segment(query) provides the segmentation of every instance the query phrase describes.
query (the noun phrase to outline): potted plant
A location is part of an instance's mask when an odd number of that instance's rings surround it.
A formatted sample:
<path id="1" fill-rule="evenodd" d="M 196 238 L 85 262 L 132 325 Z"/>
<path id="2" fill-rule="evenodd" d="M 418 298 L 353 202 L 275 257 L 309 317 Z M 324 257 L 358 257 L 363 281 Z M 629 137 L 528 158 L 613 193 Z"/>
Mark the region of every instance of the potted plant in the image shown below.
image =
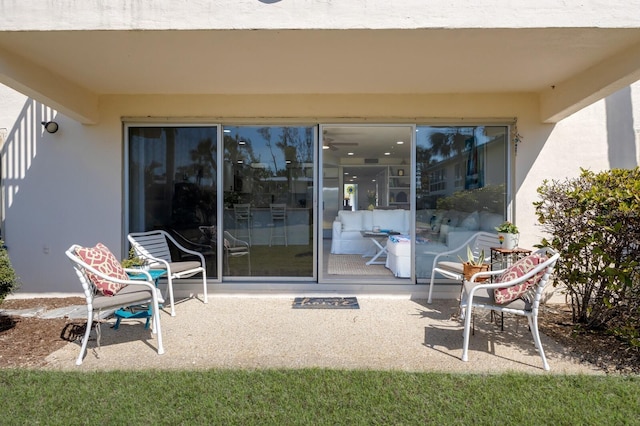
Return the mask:
<path id="1" fill-rule="evenodd" d="M 465 260 L 459 257 L 463 265 L 463 274 L 465 280 L 470 280 L 475 273 L 488 271 L 490 266 L 489 264 L 485 262 L 486 255 L 484 249 L 480 250 L 478 256 L 475 256 L 470 246 L 467 246 L 467 259 Z M 476 281 L 485 281 L 490 277 L 479 277 Z"/>
<path id="2" fill-rule="evenodd" d="M 130 248 L 128 255 L 128 258 L 122 260 L 121 264 L 123 268 L 127 269 L 128 268 L 134 268 L 143 269 L 148 268 L 147 263 L 146 265 L 146 260 L 137 256 L 133 248 Z"/>
<path id="3" fill-rule="evenodd" d="M 498 233 L 498 238 L 501 245 L 501 248 L 510 249 L 510 250 L 514 249 L 518 246 L 519 238 L 519 231 L 516 225 L 508 221 L 502 222 L 502 224 L 495 228 Z"/>

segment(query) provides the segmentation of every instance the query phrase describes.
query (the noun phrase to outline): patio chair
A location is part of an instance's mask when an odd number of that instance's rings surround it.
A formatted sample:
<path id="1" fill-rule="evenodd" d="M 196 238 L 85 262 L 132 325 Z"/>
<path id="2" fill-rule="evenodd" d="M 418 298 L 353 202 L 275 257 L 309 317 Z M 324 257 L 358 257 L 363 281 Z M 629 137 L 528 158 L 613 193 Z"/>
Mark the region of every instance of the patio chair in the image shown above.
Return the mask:
<path id="1" fill-rule="evenodd" d="M 202 253 L 187 248 L 177 242 L 175 238 L 165 231 L 161 230 L 155 230 L 146 232 L 130 233 L 128 239 L 137 255 L 142 258 L 146 259 L 151 269 L 167 269 L 167 291 L 169 295 L 171 310 L 171 316 L 175 316 L 173 285 L 174 280 L 188 278 L 200 273 L 202 274 L 202 280 L 204 297 L 203 302 L 208 304 L 206 276 L 207 278 L 205 258 Z M 198 260 L 180 261 L 174 261 L 171 254 L 169 242 L 175 247 L 180 254 L 186 254 L 194 257 Z"/>
<path id="2" fill-rule="evenodd" d="M 462 282 L 463 276 L 463 266 L 458 257 L 466 258 L 467 248 L 469 246 L 476 257 L 484 250 L 485 256 L 485 261 L 489 262 L 491 254 L 490 247 L 500 247 L 497 233 L 479 232 L 473 235 L 461 245 L 452 250 L 439 253 L 434 257 L 430 281 L 428 297 L 428 303 L 432 303 L 432 294 L 434 286 L 434 281 L 436 273 L 455 280 Z"/>
<path id="3" fill-rule="evenodd" d="M 139 269 L 123 269 L 118 261 L 105 246 L 99 244 L 95 247 L 87 248 L 77 245 L 72 245 L 65 253 L 70 260 L 81 283 L 86 301 L 87 307 L 87 323 L 79 355 L 76 361 L 76 365 L 82 364 L 87 345 L 94 321 L 97 321 L 98 333 L 98 348 L 100 344 L 100 321 L 105 311 L 115 310 L 133 305 L 144 304 L 150 304 L 153 321 L 153 333 L 157 335 L 157 354 L 164 354 L 161 329 L 159 304 L 164 302 L 159 291 L 155 286 L 154 281 L 148 273 Z M 134 272 L 147 275 L 146 280 L 129 280 L 126 272 Z"/>
<path id="4" fill-rule="evenodd" d="M 541 357 L 544 370 L 550 369 L 543 350 L 538 329 L 538 315 L 540 302 L 546 285 L 560 255 L 550 248 L 542 248 L 519 260 L 505 270 L 482 272 L 475 274 L 470 281 L 465 281 L 460 305 L 464 323 L 462 361 L 468 361 L 468 349 L 473 309 L 484 309 L 504 313 L 526 316 L 533 336 L 535 346 Z M 483 276 L 494 276 L 494 282 L 480 284 L 474 280 Z"/>
<path id="5" fill-rule="evenodd" d="M 228 231 L 224 231 L 224 247 L 226 258 L 226 264 L 227 274 L 230 274 L 230 266 L 229 262 L 231 258 L 245 256 L 247 256 L 248 268 L 248 274 L 250 277 L 251 273 L 250 248 L 249 243 L 243 240 L 241 240 L 235 237 Z"/>

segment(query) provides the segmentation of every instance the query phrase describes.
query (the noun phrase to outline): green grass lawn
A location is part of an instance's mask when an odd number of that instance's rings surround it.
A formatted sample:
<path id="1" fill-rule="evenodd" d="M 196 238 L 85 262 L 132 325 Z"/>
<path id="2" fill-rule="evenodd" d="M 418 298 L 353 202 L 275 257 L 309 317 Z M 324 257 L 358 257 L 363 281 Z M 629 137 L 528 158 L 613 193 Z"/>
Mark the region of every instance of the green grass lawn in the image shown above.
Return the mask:
<path id="1" fill-rule="evenodd" d="M 546 424 L 563 425 L 640 424 L 640 377 L 607 376 L 526 375 L 522 374 L 482 375 L 305 369 L 301 370 L 213 370 L 191 371 L 89 372 L 57 372 L 26 370 L 0 370 L 0 422 L 5 425 L 42 424 L 175 424 L 266 425 L 475 424 Z"/>

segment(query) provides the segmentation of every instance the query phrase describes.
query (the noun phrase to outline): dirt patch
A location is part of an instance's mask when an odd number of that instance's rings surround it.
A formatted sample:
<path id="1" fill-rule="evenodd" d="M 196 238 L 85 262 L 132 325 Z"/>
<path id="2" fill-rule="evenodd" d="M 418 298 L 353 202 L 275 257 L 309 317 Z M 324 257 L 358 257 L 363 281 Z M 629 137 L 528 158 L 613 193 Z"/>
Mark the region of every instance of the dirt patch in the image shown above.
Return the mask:
<path id="1" fill-rule="evenodd" d="M 78 338 L 78 333 L 85 324 L 85 320 L 53 319 L 45 319 L 32 317 L 0 316 L 0 368 L 39 367 L 46 365 L 46 357 L 68 343 Z M 573 354 L 584 362 L 590 363 L 609 373 L 620 374 L 640 374 L 640 349 L 630 347 L 618 339 L 604 332 L 580 332 L 571 323 L 571 310 L 565 305 L 553 305 L 545 308 L 539 318 L 541 332 L 571 350 Z M 48 310 L 74 305 L 84 305 L 84 298 L 39 298 L 37 299 L 14 299 L 6 300 L 0 305 L 0 309 L 21 309 L 44 308 Z"/>
<path id="2" fill-rule="evenodd" d="M 38 367 L 46 365 L 45 358 L 77 337 L 69 331 L 84 327 L 86 321 L 74 319 L 44 319 L 35 317 L 13 316 L 0 315 L 0 368 L 32 367 Z M 36 299 L 17 299 L 5 300 L 0 305 L 0 309 L 4 310 L 41 308 L 53 309 L 86 303 L 83 298 L 40 298 Z"/>

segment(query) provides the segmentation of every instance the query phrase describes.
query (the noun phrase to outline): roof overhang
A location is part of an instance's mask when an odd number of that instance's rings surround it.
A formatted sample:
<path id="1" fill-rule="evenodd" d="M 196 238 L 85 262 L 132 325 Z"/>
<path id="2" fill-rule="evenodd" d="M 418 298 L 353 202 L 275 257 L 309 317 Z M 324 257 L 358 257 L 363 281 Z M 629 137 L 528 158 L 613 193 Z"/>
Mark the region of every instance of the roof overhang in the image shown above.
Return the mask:
<path id="1" fill-rule="evenodd" d="M 563 27 L 561 22 L 552 27 L 507 28 L 502 20 L 496 28 L 392 28 L 350 29 L 341 21 L 331 21 L 324 30 L 301 25 L 303 29 L 273 28 L 254 29 L 247 27 L 215 29 L 167 28 L 153 30 L 147 20 L 141 20 L 141 28 L 92 25 L 81 26 L 62 23 L 53 31 L 50 22 L 39 19 L 31 26 L 21 26 L 18 19 L 6 21 L 11 25 L 0 27 L 0 82 L 21 92 L 83 123 L 98 123 L 98 106 L 101 95 L 166 95 L 363 94 L 529 94 L 538 98 L 541 122 L 556 122 L 578 110 L 640 79 L 640 26 L 596 27 Z M 396 25 L 399 18 L 393 15 L 388 22 Z M 259 1 L 263 8 L 274 2 Z"/>

